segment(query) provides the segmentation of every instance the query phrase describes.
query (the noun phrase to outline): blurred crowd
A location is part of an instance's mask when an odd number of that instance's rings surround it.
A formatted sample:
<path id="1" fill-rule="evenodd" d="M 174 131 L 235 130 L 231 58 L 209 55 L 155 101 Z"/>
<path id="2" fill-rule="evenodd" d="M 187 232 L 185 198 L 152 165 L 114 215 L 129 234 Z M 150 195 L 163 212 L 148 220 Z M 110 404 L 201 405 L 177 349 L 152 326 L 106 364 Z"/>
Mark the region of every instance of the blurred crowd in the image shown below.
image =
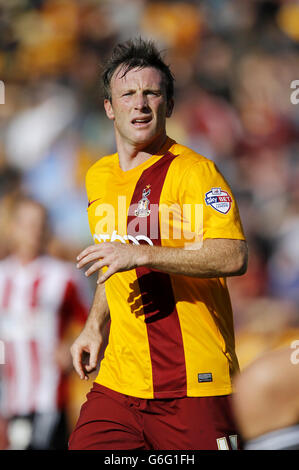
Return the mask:
<path id="1" fill-rule="evenodd" d="M 265 350 L 291 344 L 299 336 L 299 105 L 291 102 L 292 82 L 299 79 L 299 1 L 227 0 L 14 0 L 0 0 L 0 78 L 5 84 L 5 104 L 0 106 L 0 260 L 9 254 L 9 220 L 15 198 L 24 192 L 43 204 L 48 210 L 52 232 L 46 248 L 49 254 L 72 263 L 80 249 L 91 243 L 86 210 L 87 200 L 84 184 L 86 170 L 100 157 L 115 151 L 113 128 L 103 112 L 100 82 L 101 69 L 112 48 L 117 42 L 138 36 L 155 40 L 175 75 L 175 112 L 168 124 L 168 135 L 215 161 L 230 184 L 237 199 L 249 246 L 249 266 L 246 276 L 229 280 L 235 321 L 237 350 L 242 368 Z M 73 377 L 72 387 L 74 403 L 83 401 L 86 389 Z"/>

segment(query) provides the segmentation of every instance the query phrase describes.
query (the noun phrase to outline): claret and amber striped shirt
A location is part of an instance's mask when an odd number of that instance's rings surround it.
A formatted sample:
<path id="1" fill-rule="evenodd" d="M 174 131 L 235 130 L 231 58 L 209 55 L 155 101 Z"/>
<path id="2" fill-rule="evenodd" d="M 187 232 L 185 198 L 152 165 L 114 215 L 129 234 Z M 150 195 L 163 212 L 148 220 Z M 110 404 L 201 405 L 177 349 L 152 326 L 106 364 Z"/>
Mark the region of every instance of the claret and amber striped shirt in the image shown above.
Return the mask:
<path id="1" fill-rule="evenodd" d="M 191 396 L 212 396 L 229 394 L 232 390 L 231 376 L 239 368 L 234 347 L 233 314 L 225 278 L 205 279 L 169 274 L 143 267 L 114 274 L 105 284 L 111 319 L 109 342 L 96 382 L 121 393 L 142 398 L 171 398 Z M 229 186 L 213 162 L 168 138 L 166 143 L 159 153 L 133 169 L 126 171 L 121 171 L 117 153 L 100 159 L 89 169 L 86 179 L 87 194 L 89 200 L 88 213 L 91 231 L 95 243 L 115 241 L 126 243 L 144 243 L 157 246 L 188 248 L 199 247 L 203 240 L 210 238 L 245 239 L 236 203 Z"/>

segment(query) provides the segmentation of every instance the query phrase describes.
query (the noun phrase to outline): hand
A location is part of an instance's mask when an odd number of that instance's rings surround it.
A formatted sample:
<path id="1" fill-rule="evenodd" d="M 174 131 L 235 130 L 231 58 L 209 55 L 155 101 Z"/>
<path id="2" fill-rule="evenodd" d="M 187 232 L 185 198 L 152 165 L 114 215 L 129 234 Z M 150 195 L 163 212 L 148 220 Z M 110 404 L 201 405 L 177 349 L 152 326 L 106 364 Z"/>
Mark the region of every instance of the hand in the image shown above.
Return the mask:
<path id="1" fill-rule="evenodd" d="M 91 266 L 85 273 L 87 277 L 106 266 L 108 267 L 107 271 L 99 276 L 97 283 L 103 283 L 115 273 L 118 272 L 127 271 L 135 268 L 146 262 L 145 253 L 147 247 L 140 245 L 135 245 L 125 244 L 118 242 L 105 242 L 93 245 L 88 247 L 79 254 L 77 258 L 77 267 L 80 268 L 84 267 L 88 263 L 94 262 Z"/>
<path id="2" fill-rule="evenodd" d="M 88 374 L 96 370 L 99 358 L 100 351 L 103 341 L 103 337 L 99 331 L 86 326 L 71 347 L 71 353 L 73 360 L 73 365 L 80 378 L 87 380 L 89 379 Z"/>

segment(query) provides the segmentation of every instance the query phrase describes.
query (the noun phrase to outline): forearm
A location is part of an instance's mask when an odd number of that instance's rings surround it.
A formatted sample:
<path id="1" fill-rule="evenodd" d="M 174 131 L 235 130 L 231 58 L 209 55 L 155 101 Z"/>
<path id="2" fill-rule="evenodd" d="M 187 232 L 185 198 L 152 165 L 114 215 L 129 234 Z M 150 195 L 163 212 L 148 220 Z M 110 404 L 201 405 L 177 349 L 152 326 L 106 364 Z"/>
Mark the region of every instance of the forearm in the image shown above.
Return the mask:
<path id="1" fill-rule="evenodd" d="M 87 277 L 106 266 L 107 270 L 99 275 L 98 282 L 101 286 L 115 273 L 129 270 L 143 266 L 168 273 L 204 278 L 224 277 L 245 274 L 247 267 L 247 245 L 244 240 L 224 239 L 206 239 L 201 247 L 189 246 L 185 248 L 177 248 L 142 245 L 125 244 L 117 242 L 95 244 L 88 247 L 79 254 L 77 267 L 82 268 L 88 264 L 93 263 L 85 273 Z M 102 305 L 103 300 L 99 292 L 99 302 L 97 292 L 94 304 L 95 311 L 91 310 L 91 318 L 97 322 L 99 317 L 99 310 L 98 305 Z"/>
<path id="2" fill-rule="evenodd" d="M 176 274 L 185 275 L 193 277 L 208 278 L 234 276 L 244 274 L 247 266 L 247 246 L 245 241 L 239 240 L 226 240 L 222 239 L 216 240 L 211 240 L 207 239 L 200 248 L 196 249 L 173 248 L 163 247 L 149 247 L 143 246 L 136 264 L 169 273 Z"/>
<path id="3" fill-rule="evenodd" d="M 95 329 L 101 332 L 105 327 L 109 319 L 109 309 L 106 296 L 105 288 L 105 284 L 98 284 L 96 288 L 92 305 L 84 328 L 90 328 Z"/>
<path id="4" fill-rule="evenodd" d="M 87 321 L 83 330 L 73 344 L 71 348 L 71 352 L 73 360 L 74 367 L 81 379 L 88 379 L 88 375 L 96 369 L 98 362 L 105 347 L 107 338 L 107 321 L 109 317 L 109 310 L 106 298 L 105 287 L 104 285 L 98 285 L 96 289 L 93 302 Z"/>

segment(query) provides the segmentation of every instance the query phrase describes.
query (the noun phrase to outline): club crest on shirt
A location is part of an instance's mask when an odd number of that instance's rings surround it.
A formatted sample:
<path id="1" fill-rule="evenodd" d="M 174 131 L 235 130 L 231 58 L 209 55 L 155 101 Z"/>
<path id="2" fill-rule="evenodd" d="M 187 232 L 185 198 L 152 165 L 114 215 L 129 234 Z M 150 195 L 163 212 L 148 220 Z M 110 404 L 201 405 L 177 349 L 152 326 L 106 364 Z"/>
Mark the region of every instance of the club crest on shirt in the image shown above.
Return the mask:
<path id="1" fill-rule="evenodd" d="M 151 191 L 150 189 L 150 185 L 148 185 L 143 189 L 142 194 L 142 199 L 138 201 L 138 206 L 136 210 L 135 211 L 135 216 L 140 217 L 147 217 L 150 213 L 149 206 L 150 202 L 148 198 L 149 195 Z"/>
<path id="2" fill-rule="evenodd" d="M 206 205 L 210 206 L 217 211 L 223 214 L 227 214 L 231 208 L 232 202 L 232 198 L 228 192 L 223 190 L 220 188 L 211 188 L 211 190 L 206 193 L 205 196 L 205 201 Z"/>

